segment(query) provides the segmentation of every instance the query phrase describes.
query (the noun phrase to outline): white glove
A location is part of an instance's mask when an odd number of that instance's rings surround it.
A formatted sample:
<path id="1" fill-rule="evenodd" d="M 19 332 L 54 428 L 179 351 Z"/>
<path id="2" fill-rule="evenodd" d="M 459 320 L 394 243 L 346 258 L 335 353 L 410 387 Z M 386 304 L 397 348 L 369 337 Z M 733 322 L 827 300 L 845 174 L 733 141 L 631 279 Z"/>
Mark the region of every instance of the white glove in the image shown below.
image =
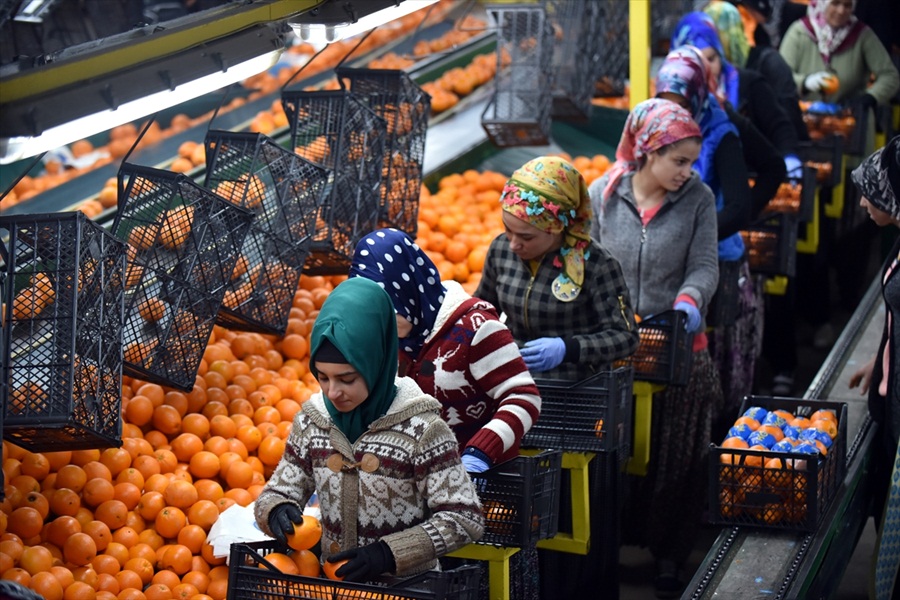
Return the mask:
<path id="1" fill-rule="evenodd" d="M 806 89 L 811 92 L 820 92 L 825 85 L 827 80 L 831 77 L 831 74 L 825 71 L 821 71 L 810 74 L 806 77 L 803 84 Z"/>

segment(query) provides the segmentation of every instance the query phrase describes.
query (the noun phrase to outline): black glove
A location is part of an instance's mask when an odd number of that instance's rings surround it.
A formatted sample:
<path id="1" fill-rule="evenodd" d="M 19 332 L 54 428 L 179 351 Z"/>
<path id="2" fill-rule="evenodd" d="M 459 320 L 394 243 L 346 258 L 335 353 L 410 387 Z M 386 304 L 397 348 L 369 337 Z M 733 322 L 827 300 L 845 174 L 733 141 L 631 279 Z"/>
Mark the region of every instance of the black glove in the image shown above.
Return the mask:
<path id="1" fill-rule="evenodd" d="M 295 523 L 303 522 L 303 513 L 301 509 L 295 505 L 290 503 L 283 503 L 275 507 L 271 512 L 269 516 L 269 528 L 273 535 L 283 543 L 287 544 L 287 536 L 293 533 Z"/>
<path id="2" fill-rule="evenodd" d="M 865 92 L 858 100 L 860 105 L 863 109 L 867 109 L 876 110 L 878 103 L 874 96 Z"/>
<path id="3" fill-rule="evenodd" d="M 386 572 L 391 572 L 395 570 L 395 561 L 391 550 L 383 540 L 360 548 L 343 551 L 331 556 L 327 560 L 332 563 L 347 559 L 349 561 L 336 571 L 335 575 L 342 577 L 344 581 L 359 582 L 368 581 Z"/>

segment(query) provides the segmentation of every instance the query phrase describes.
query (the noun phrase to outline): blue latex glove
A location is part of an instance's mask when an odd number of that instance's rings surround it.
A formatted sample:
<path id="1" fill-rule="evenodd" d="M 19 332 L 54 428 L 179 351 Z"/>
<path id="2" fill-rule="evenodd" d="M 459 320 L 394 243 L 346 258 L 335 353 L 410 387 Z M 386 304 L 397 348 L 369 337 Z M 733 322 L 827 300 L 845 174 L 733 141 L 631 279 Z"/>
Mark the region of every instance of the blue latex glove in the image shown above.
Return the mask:
<path id="1" fill-rule="evenodd" d="M 802 170 L 803 164 L 797 156 L 793 155 L 785 155 L 784 160 L 786 169 L 787 177 L 794 179 L 798 179 L 802 177 Z"/>
<path id="2" fill-rule="evenodd" d="M 529 370 L 538 372 L 552 369 L 558 366 L 564 359 L 566 350 L 564 341 L 560 338 L 541 338 L 529 341 L 525 345 L 521 350 L 521 354 Z"/>
<path id="3" fill-rule="evenodd" d="M 701 317 L 699 309 L 689 302 L 685 301 L 680 301 L 675 304 L 673 308 L 686 314 L 685 330 L 690 333 L 695 333 L 699 330 L 701 323 Z"/>
<path id="4" fill-rule="evenodd" d="M 461 455 L 461 461 L 467 472 L 474 473 L 481 473 L 489 469 L 489 465 L 483 460 L 473 455 Z"/>

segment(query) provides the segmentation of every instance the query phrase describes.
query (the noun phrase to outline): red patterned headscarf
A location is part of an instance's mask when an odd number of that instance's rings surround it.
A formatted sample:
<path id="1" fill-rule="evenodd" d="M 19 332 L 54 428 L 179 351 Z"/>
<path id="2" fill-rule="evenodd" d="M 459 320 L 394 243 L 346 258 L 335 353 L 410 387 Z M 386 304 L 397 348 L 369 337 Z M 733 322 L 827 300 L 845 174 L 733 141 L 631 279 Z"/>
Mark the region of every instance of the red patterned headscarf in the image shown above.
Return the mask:
<path id="1" fill-rule="evenodd" d="M 603 188 L 602 199 L 607 201 L 617 186 L 622 176 L 637 169 L 638 161 L 643 157 L 662 148 L 687 138 L 701 138 L 700 127 L 689 112 L 674 102 L 658 98 L 652 98 L 637 104 L 627 118 L 616 152 L 616 161 L 610 170 L 607 185 Z"/>
<path id="2" fill-rule="evenodd" d="M 563 244 L 553 263 L 562 271 L 553 284 L 553 295 L 563 301 L 572 301 L 579 293 L 584 281 L 584 263 L 590 241 L 590 228 L 592 217 L 589 194 L 583 177 L 571 163 L 559 157 L 544 156 L 533 159 L 514 172 L 505 186 L 500 199 L 503 210 L 547 233 L 564 233 Z"/>

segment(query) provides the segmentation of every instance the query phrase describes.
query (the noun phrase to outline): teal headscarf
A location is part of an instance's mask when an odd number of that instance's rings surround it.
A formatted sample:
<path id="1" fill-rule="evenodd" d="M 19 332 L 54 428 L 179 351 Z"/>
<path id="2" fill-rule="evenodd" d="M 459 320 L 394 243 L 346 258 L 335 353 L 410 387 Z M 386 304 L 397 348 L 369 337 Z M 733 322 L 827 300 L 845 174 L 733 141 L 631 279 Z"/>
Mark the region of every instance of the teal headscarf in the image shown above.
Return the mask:
<path id="1" fill-rule="evenodd" d="M 327 338 L 363 377 L 369 391 L 368 399 L 350 412 L 339 412 L 323 392 L 327 410 L 339 429 L 354 443 L 371 423 L 386 413 L 396 394 L 395 382 L 398 366 L 398 339 L 395 310 L 387 292 L 374 282 L 363 278 L 352 278 L 341 283 L 329 294 L 316 319 L 311 334 L 310 371 L 318 377 L 315 361 L 316 353 Z"/>

